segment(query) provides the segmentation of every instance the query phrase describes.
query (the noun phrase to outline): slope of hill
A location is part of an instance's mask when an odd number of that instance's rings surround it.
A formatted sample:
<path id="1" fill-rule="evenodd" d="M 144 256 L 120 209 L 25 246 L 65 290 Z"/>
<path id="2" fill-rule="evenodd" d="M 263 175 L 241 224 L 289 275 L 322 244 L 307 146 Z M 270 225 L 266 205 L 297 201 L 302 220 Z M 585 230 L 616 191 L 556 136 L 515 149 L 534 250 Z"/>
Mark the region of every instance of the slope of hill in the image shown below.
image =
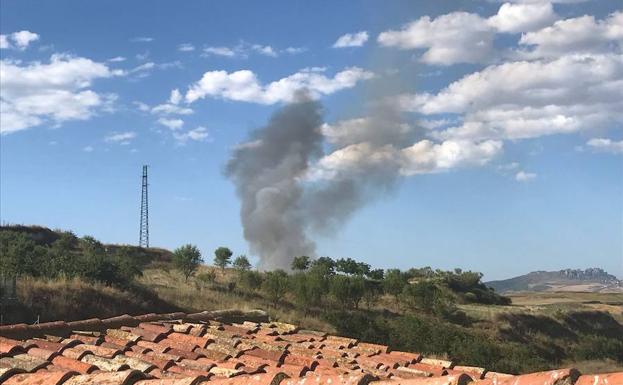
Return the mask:
<path id="1" fill-rule="evenodd" d="M 494 288 L 498 293 L 502 293 L 516 291 L 562 291 L 585 292 L 618 293 L 623 293 L 623 282 L 616 277 L 599 268 L 590 268 L 585 270 L 575 269 L 568 269 L 557 271 L 539 271 L 533 272 L 520 276 L 504 280 L 491 281 L 486 283 L 489 286 Z"/>

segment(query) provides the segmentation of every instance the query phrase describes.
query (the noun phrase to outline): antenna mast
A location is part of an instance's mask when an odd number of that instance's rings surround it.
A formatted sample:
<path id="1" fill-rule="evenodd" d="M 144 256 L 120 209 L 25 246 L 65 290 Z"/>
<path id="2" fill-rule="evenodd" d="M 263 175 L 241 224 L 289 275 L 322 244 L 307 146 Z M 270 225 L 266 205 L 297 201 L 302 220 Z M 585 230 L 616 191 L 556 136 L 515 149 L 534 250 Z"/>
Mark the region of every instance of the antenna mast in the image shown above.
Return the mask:
<path id="1" fill-rule="evenodd" d="M 140 224 L 139 247 L 149 247 L 149 219 L 148 196 L 148 166 L 143 164 L 142 183 L 141 208 L 140 217 Z"/>

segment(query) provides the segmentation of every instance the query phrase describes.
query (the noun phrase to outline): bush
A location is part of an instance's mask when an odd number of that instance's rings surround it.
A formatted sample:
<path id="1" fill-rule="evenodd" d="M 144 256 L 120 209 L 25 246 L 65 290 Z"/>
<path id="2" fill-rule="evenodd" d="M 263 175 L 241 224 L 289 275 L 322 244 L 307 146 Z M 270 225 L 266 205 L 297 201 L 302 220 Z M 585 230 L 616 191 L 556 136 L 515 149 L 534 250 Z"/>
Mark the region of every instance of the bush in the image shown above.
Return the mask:
<path id="1" fill-rule="evenodd" d="M 197 274 L 196 277 L 199 280 L 205 283 L 214 283 L 216 280 L 216 274 L 217 273 L 212 270 L 208 270 L 208 271 Z"/>
<path id="2" fill-rule="evenodd" d="M 267 272 L 263 283 L 262 288 L 268 298 L 274 305 L 276 307 L 279 302 L 283 299 L 288 290 L 288 276 L 286 272 L 282 270 L 276 270 L 271 272 Z"/>
<path id="3" fill-rule="evenodd" d="M 241 271 L 239 278 L 239 282 L 241 287 L 245 288 L 250 291 L 254 291 L 258 290 L 261 286 L 263 281 L 261 273 L 254 271 Z"/>

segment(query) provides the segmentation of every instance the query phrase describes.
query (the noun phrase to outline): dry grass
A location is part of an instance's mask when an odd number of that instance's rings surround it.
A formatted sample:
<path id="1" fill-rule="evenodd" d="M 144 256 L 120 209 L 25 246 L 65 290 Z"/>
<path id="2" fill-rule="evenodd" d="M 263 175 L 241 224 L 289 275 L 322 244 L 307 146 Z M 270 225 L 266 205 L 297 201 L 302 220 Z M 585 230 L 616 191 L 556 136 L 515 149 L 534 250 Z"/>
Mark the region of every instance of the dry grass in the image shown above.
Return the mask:
<path id="1" fill-rule="evenodd" d="M 130 292 L 96 283 L 88 282 L 78 278 L 38 279 L 26 277 L 18 280 L 17 285 L 18 304 L 14 310 L 4 315 L 3 322 L 35 322 L 38 318 L 41 322 L 56 320 L 76 320 L 94 317 L 109 317 L 125 313 L 132 314 L 138 314 L 156 311 L 172 311 L 177 308 L 162 301 L 144 289 L 136 288 Z"/>
<path id="2" fill-rule="evenodd" d="M 623 371 L 623 364 L 617 362 L 609 359 L 603 360 L 590 360 L 584 361 L 568 362 L 564 363 L 563 367 L 573 367 L 579 370 L 581 373 L 586 374 L 607 373 L 612 372 L 619 372 Z"/>
<path id="3" fill-rule="evenodd" d="M 277 309 L 259 293 L 252 294 L 236 289 L 231 290 L 228 284 L 237 281 L 237 273 L 230 269 L 222 269 L 206 266 L 201 266 L 196 274 L 212 272 L 217 276 L 213 283 L 204 282 L 194 277 L 189 278 L 187 282 L 177 270 L 146 269 L 139 281 L 142 285 L 151 289 L 161 298 L 167 302 L 172 303 L 188 311 L 197 311 L 233 308 L 248 310 L 253 309 L 262 309 L 267 311 L 272 319 L 296 324 L 303 328 L 335 332 L 332 326 L 312 315 L 307 315 L 300 311 L 291 302 L 284 300 Z"/>

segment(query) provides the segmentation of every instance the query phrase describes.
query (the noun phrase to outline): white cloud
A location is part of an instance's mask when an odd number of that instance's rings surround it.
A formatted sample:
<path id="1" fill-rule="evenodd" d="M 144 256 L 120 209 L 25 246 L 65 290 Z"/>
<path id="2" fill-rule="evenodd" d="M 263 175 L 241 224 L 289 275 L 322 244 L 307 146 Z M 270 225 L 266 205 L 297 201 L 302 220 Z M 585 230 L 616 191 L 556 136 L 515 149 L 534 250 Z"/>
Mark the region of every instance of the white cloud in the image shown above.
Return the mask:
<path id="1" fill-rule="evenodd" d="M 464 12 L 454 12 L 443 15 L 431 20 L 430 16 L 425 16 L 404 26 L 399 30 L 391 30 L 383 32 L 378 36 L 378 42 L 382 45 L 388 47 L 396 47 L 403 50 L 412 49 L 425 49 L 421 61 L 431 64 L 448 65 L 459 63 L 474 63 L 485 62 L 491 57 L 493 36 L 492 28 L 485 19 L 476 14 Z"/>
<path id="2" fill-rule="evenodd" d="M 177 132 L 173 132 L 174 138 L 181 144 L 185 143 L 189 141 L 206 142 L 211 142 L 213 141 L 207 129 L 207 128 L 201 126 L 183 133 Z"/>
<path id="3" fill-rule="evenodd" d="M 20 31 L 11 34 L 11 38 L 19 49 L 25 49 L 32 42 L 39 40 L 39 35 L 35 33 L 25 30 Z"/>
<path id="4" fill-rule="evenodd" d="M 178 46 L 178 51 L 183 52 L 191 52 L 195 50 L 195 46 L 189 43 L 183 43 L 179 45 Z"/>
<path id="5" fill-rule="evenodd" d="M 294 74 L 263 86 L 251 70 L 242 70 L 230 73 L 223 71 L 207 71 L 200 80 L 190 86 L 185 96 L 185 100 L 190 103 L 202 98 L 210 97 L 264 104 L 272 104 L 280 102 L 288 102 L 294 100 L 296 93 L 302 90 L 307 90 L 312 97 L 331 94 L 340 90 L 353 87 L 359 82 L 371 78 L 374 74 L 357 67 L 352 67 L 339 72 L 332 78 L 325 76 L 322 69 L 314 68 L 302 70 Z"/>
<path id="6" fill-rule="evenodd" d="M 0 35 L 0 49 L 5 49 L 16 48 L 20 50 L 26 49 L 31 43 L 40 39 L 39 35 L 30 31 L 23 30 L 21 31 L 15 32 L 8 35 Z"/>
<path id="7" fill-rule="evenodd" d="M 130 144 L 131 140 L 135 138 L 137 135 L 136 133 L 132 131 L 127 131 L 129 132 L 117 132 L 107 136 L 104 139 L 105 142 L 112 143 L 117 143 L 122 145 L 126 145 Z"/>
<path id="8" fill-rule="evenodd" d="M 171 92 L 169 100 L 169 103 L 177 105 L 178 104 L 179 104 L 182 99 L 182 96 L 179 90 L 177 89 L 175 89 L 171 91 Z"/>
<path id="9" fill-rule="evenodd" d="M 270 46 L 266 46 L 255 44 L 251 46 L 251 49 L 257 53 L 258 53 L 265 56 L 277 57 L 278 55 L 274 49 Z"/>
<path id="10" fill-rule="evenodd" d="M 364 142 L 348 145 L 338 149 L 320 159 L 310 171 L 307 178 L 311 180 L 339 178 L 342 173 L 350 176 L 359 174 L 364 175 L 372 170 L 379 168 L 386 170 L 394 169 L 404 176 L 410 176 L 418 174 L 436 173 L 448 171 L 456 168 L 472 166 L 480 166 L 489 162 L 499 154 L 503 148 L 502 142 L 489 140 L 478 143 L 464 140 L 452 140 L 436 143 L 429 140 L 421 140 L 405 148 L 399 148 L 390 144 L 375 146 L 368 142 Z"/>
<path id="11" fill-rule="evenodd" d="M 116 56 L 118 57 L 115 57 L 108 59 L 108 62 L 123 62 L 127 59 L 126 58 L 121 56 Z"/>
<path id="12" fill-rule="evenodd" d="M 435 137 L 443 139 L 454 139 L 458 138 L 474 140 L 495 139 L 520 139 L 560 133 L 568 133 L 586 129 L 605 126 L 614 122 L 623 122 L 623 55 L 567 55 L 551 61 L 519 61 L 490 66 L 454 82 L 436 94 L 419 94 L 403 98 L 404 108 L 428 115 L 460 114 L 462 119 L 462 124 L 435 132 Z"/>
<path id="13" fill-rule="evenodd" d="M 139 43 L 148 43 L 153 41 L 154 39 L 151 37 L 135 37 L 131 39 L 130 38 L 130 42 Z"/>
<path id="14" fill-rule="evenodd" d="M 617 141 L 607 138 L 592 138 L 585 144 L 595 151 L 602 152 L 607 152 L 617 154 L 623 154 L 623 140 Z"/>
<path id="15" fill-rule="evenodd" d="M 99 94 L 87 88 L 97 79 L 123 75 L 122 71 L 114 70 L 101 63 L 95 62 L 89 59 L 64 55 L 53 55 L 48 63 L 35 62 L 27 64 L 5 60 L 0 60 L 0 108 L 2 117 L 0 130 L 4 135 L 52 121 L 56 126 L 64 121 L 89 119 L 98 111 L 109 109 L 116 98 L 115 94 Z"/>
<path id="16" fill-rule="evenodd" d="M 572 53 L 611 53 L 621 49 L 621 43 L 623 39 L 623 12 L 619 11 L 609 15 L 605 20 L 597 20 L 592 16 L 587 15 L 575 18 L 560 20 L 549 27 L 522 35 L 519 44 L 532 49 L 519 53 L 527 58 L 554 58 L 564 54 Z"/>
<path id="17" fill-rule="evenodd" d="M 515 33 L 532 31 L 546 26 L 552 23 L 557 17 L 553 9 L 552 3 L 547 2 L 542 3 L 532 3 L 516 4 L 506 3 L 501 5 L 497 14 L 488 19 L 489 24 L 501 32 Z"/>
<path id="18" fill-rule="evenodd" d="M 85 146 L 82 150 L 85 152 L 93 152 L 94 150 L 94 148 L 93 147 L 89 145 L 90 146 Z"/>
<path id="19" fill-rule="evenodd" d="M 528 182 L 534 180 L 537 176 L 537 174 L 535 173 L 526 172 L 522 170 L 522 171 L 517 172 L 515 176 L 515 180 L 519 182 Z"/>
<path id="20" fill-rule="evenodd" d="M 286 53 L 291 54 L 293 55 L 302 53 L 306 51 L 307 51 L 307 49 L 303 47 L 288 47 L 283 51 Z"/>
<path id="21" fill-rule="evenodd" d="M 300 47 L 289 47 L 282 50 L 276 48 L 269 45 L 255 44 L 251 44 L 241 40 L 237 45 L 231 47 L 225 46 L 211 46 L 203 48 L 202 56 L 206 57 L 213 56 L 218 56 L 234 58 L 247 58 L 252 54 L 257 54 L 270 57 L 278 57 L 281 53 L 294 54 L 298 54 L 303 52 L 307 49 Z"/>
<path id="22" fill-rule="evenodd" d="M 219 56 L 232 57 L 236 56 L 236 51 L 230 48 L 226 47 L 207 47 L 203 49 L 205 55 L 215 55 Z"/>
<path id="23" fill-rule="evenodd" d="M 172 130 L 178 130 L 182 128 L 184 124 L 184 120 L 177 118 L 173 119 L 163 118 L 159 118 L 157 122 L 167 127 Z"/>
<path id="24" fill-rule="evenodd" d="M 404 164 L 401 170 L 402 174 L 409 175 L 438 172 L 445 171 L 454 168 L 472 165 L 483 165 L 489 162 L 502 151 L 503 145 L 501 141 L 488 140 L 478 143 L 466 140 L 447 140 L 440 143 L 434 143 L 429 140 L 422 140 L 409 147 L 401 151 L 404 157 Z"/>
<path id="25" fill-rule="evenodd" d="M 369 37 L 367 31 L 363 31 L 355 33 L 348 33 L 343 35 L 339 37 L 335 43 L 333 44 L 333 48 L 358 47 L 363 46 L 367 41 Z"/>
<path id="26" fill-rule="evenodd" d="M 147 71 L 149 71 L 155 68 L 156 64 L 153 62 L 147 62 L 136 67 L 129 71 L 132 73 Z"/>
<path id="27" fill-rule="evenodd" d="M 10 48 L 10 44 L 8 40 L 8 36 L 3 34 L 0 34 L 0 49 L 6 49 Z"/>

